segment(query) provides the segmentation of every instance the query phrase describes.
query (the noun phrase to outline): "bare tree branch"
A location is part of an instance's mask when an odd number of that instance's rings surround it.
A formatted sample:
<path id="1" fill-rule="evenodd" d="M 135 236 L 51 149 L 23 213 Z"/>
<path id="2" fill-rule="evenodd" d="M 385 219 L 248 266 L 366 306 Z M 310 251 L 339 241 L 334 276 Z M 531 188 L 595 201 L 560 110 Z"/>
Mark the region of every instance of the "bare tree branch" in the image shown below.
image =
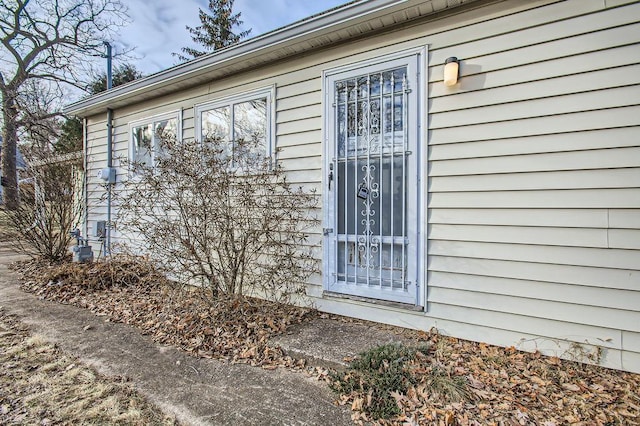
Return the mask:
<path id="1" fill-rule="evenodd" d="M 104 41 L 113 39 L 115 30 L 127 22 L 126 9 L 120 0 L 23 0 L 0 0 L 0 95 L 2 100 L 3 140 L 2 171 L 4 187 L 4 200 L 8 209 L 16 208 L 18 197 L 15 157 L 17 138 L 22 126 L 38 123 L 38 117 L 45 122 L 56 114 L 45 108 L 30 108 L 21 99 L 28 98 L 28 82 L 33 81 L 48 82 L 55 85 L 64 84 L 83 89 L 87 87 L 88 81 L 82 81 L 83 68 L 89 59 L 102 53 Z"/>

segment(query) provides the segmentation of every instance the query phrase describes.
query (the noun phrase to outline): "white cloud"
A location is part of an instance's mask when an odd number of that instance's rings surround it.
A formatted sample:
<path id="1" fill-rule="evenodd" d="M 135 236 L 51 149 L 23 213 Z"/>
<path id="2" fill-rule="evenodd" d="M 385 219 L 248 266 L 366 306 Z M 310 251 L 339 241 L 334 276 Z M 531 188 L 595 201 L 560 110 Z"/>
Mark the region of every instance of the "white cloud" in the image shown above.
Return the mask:
<path id="1" fill-rule="evenodd" d="M 166 69 L 177 63 L 177 59 L 171 55 L 180 51 L 182 47 L 194 45 L 185 26 L 195 27 L 200 24 L 198 17 L 198 8 L 207 9 L 208 0 L 127 0 L 131 23 L 121 31 L 121 37 L 115 44 L 116 52 L 128 48 L 136 47 L 133 55 L 137 58 L 132 61 L 144 74 L 150 74 Z M 234 11 L 242 13 L 241 18 L 244 22 L 242 30 L 252 28 L 250 36 L 254 37 L 347 2 L 346 0 L 325 0 L 313 2 L 302 0 L 235 0 Z"/>
<path id="2" fill-rule="evenodd" d="M 133 61 L 138 68 L 147 74 L 156 72 L 171 66 L 177 61 L 171 54 L 175 52 L 179 52 L 181 47 L 188 45 L 191 41 L 185 25 L 196 25 L 198 21 L 198 3 L 194 0 L 182 0 L 178 2 L 167 0 L 130 0 L 128 4 L 131 23 L 121 31 L 120 43 L 122 47 L 127 48 L 135 47 L 134 56 L 139 59 Z"/>

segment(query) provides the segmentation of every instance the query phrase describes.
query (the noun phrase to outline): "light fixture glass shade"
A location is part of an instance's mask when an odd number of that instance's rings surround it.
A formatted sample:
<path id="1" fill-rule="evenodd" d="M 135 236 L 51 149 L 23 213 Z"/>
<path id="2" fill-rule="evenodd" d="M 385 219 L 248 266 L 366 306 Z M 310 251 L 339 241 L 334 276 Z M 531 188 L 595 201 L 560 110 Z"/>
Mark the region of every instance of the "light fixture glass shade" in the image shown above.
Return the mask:
<path id="1" fill-rule="evenodd" d="M 458 80 L 458 76 L 459 68 L 458 59 L 455 57 L 450 57 L 445 60 L 444 71 L 444 82 L 445 86 L 452 86 L 456 84 Z"/>

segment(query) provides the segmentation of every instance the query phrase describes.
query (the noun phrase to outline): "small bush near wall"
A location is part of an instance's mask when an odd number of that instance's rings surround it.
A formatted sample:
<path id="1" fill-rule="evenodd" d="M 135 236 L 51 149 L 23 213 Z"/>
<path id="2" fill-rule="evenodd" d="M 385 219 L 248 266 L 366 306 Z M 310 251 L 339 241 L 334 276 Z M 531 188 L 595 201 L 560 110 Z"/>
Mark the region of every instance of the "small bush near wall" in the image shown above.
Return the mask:
<path id="1" fill-rule="evenodd" d="M 129 177 L 115 190 L 118 230 L 142 246 L 154 262 L 182 281 L 207 285 L 213 301 L 221 294 L 258 294 L 273 300 L 286 300 L 294 294 L 305 292 L 304 283 L 318 268 L 307 244 L 307 230 L 318 222 L 314 215 L 317 199 L 316 194 L 290 185 L 284 171 L 256 149 L 256 142 L 240 140 L 232 143 L 215 140 L 204 142 L 177 142 L 174 138 L 164 136 L 153 161 L 129 164 Z"/>
<path id="2" fill-rule="evenodd" d="M 72 239 L 70 231 L 79 225 L 83 209 L 81 201 L 82 177 L 81 160 L 59 161 L 50 158 L 50 153 L 39 153 L 32 152 L 29 158 L 32 165 L 27 170 L 19 186 L 19 203 L 15 210 L 6 211 L 8 230 L 11 240 L 20 252 L 40 257 L 52 262 L 60 261 L 70 254 L 69 249 Z"/>
<path id="3" fill-rule="evenodd" d="M 410 387 L 417 385 L 418 381 L 413 375 L 409 366 L 415 364 L 417 359 L 424 358 L 429 352 L 429 346 L 412 348 L 397 344 L 386 344 L 361 353 L 351 364 L 345 373 L 334 373 L 331 378 L 330 387 L 336 392 L 353 397 L 354 401 L 352 408 L 365 412 L 374 420 L 394 418 L 402 412 L 393 395 L 405 395 Z"/>

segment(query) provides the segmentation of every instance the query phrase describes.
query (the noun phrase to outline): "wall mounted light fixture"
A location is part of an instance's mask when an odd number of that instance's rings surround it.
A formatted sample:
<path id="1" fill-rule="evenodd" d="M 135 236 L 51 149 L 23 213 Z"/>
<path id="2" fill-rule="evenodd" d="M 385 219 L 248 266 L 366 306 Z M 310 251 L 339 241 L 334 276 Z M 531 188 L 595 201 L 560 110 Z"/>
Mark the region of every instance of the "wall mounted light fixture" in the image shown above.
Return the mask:
<path id="1" fill-rule="evenodd" d="M 455 57 L 450 57 L 445 60 L 444 65 L 444 82 L 445 86 L 452 86 L 456 84 L 458 80 L 459 66 L 459 60 Z"/>

